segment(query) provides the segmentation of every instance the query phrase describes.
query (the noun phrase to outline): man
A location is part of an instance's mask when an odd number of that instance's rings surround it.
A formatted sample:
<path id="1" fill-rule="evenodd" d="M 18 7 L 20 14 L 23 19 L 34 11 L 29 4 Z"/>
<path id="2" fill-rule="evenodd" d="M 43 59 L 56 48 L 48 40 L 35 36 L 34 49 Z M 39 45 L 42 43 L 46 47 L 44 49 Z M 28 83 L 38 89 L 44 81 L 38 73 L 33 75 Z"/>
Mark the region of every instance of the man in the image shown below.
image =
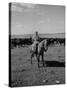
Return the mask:
<path id="1" fill-rule="evenodd" d="M 32 38 L 32 42 L 36 42 L 35 41 L 39 42 L 40 40 L 38 32 L 35 32 Z"/>
<path id="2" fill-rule="evenodd" d="M 32 38 L 33 45 L 32 46 L 33 51 L 35 51 L 37 53 L 38 46 L 40 39 L 38 32 L 35 32 Z"/>

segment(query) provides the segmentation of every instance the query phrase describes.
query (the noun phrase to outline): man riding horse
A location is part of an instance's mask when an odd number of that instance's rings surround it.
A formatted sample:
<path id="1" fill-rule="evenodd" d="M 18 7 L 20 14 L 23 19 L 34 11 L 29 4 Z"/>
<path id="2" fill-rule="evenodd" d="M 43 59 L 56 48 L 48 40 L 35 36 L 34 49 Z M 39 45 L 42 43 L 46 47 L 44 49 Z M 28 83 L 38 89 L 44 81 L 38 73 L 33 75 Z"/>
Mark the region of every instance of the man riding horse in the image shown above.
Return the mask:
<path id="1" fill-rule="evenodd" d="M 35 50 L 36 54 L 37 52 L 38 46 L 40 39 L 38 32 L 35 32 L 32 38 L 33 46 L 33 48 L 31 49 Z"/>
<path id="2" fill-rule="evenodd" d="M 33 58 L 35 54 L 36 56 L 37 61 L 38 59 L 38 67 L 39 65 L 40 59 L 40 55 L 42 58 L 42 62 L 44 67 L 44 52 L 46 52 L 48 48 L 47 41 L 46 39 L 40 42 L 40 38 L 37 31 L 36 33 L 35 31 L 35 33 L 32 38 L 33 45 L 32 43 L 31 48 L 31 65 L 32 63 L 32 56 Z"/>

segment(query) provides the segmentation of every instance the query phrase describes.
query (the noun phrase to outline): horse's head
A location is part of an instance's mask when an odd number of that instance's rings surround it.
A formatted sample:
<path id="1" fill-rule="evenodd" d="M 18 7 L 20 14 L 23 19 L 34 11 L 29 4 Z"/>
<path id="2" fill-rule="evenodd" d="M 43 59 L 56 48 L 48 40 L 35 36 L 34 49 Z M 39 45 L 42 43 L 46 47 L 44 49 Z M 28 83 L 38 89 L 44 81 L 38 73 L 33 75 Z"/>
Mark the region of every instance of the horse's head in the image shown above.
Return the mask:
<path id="1" fill-rule="evenodd" d="M 47 45 L 47 40 L 46 38 L 43 42 L 44 45 Z"/>
<path id="2" fill-rule="evenodd" d="M 46 38 L 43 42 L 43 48 L 46 52 L 48 49 L 47 40 Z"/>

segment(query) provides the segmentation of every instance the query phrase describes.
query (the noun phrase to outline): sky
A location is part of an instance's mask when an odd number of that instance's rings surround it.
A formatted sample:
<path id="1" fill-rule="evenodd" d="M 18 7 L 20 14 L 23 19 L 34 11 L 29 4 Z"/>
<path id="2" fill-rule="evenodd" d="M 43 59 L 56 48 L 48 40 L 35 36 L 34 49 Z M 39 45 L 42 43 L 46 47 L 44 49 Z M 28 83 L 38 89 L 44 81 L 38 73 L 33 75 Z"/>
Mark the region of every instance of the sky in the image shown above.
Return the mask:
<path id="1" fill-rule="evenodd" d="M 50 5 L 40 4 L 22 3 L 12 3 L 11 8 L 11 34 L 14 35 L 19 35 L 28 34 L 32 34 L 36 31 L 37 31 L 42 34 L 43 32 L 43 34 L 50 33 L 64 33 L 65 31 L 65 7 L 63 6 Z"/>

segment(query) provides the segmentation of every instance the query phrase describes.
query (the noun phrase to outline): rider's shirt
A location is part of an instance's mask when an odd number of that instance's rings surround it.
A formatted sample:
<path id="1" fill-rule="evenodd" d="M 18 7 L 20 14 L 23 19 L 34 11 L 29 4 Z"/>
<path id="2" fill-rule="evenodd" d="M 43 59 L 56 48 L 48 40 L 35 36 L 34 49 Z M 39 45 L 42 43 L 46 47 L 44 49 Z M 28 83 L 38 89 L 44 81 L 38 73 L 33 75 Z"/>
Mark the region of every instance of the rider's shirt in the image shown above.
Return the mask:
<path id="1" fill-rule="evenodd" d="M 39 43 L 39 38 L 40 40 L 39 35 L 33 35 L 32 39 L 33 43 L 34 41 L 38 41 Z"/>
<path id="2" fill-rule="evenodd" d="M 40 37 L 39 39 L 39 35 L 33 35 L 32 40 L 33 44 L 32 45 L 32 50 L 37 52 L 37 48 L 39 43 Z"/>

